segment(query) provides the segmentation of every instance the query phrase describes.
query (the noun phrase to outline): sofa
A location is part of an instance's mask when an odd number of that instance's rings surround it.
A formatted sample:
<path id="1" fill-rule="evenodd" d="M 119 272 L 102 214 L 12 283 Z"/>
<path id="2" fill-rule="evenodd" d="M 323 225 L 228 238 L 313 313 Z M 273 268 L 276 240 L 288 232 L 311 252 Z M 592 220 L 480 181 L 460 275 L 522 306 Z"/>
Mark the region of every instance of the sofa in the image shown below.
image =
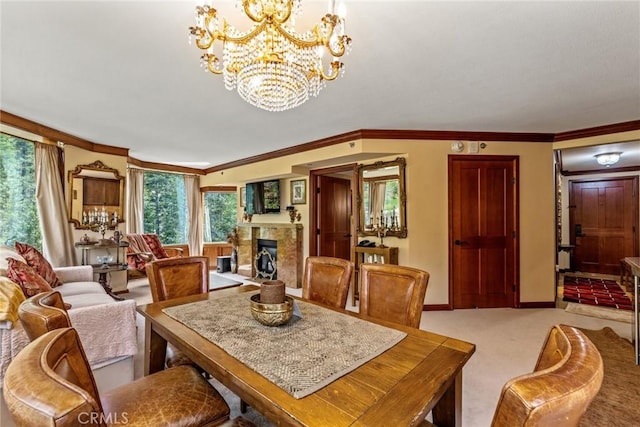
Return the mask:
<path id="1" fill-rule="evenodd" d="M 137 352 L 136 313 L 136 304 L 134 300 L 116 301 L 108 295 L 101 285 L 93 280 L 93 270 L 91 266 L 68 267 L 52 268 L 62 284 L 53 288 L 61 293 L 65 303 L 70 305 L 68 312 L 73 327 L 77 330 L 94 374 L 99 391 L 104 392 L 134 380 L 134 357 Z M 13 357 L 28 344 L 29 340 L 17 317 L 17 307 L 25 298 L 20 287 L 7 277 L 8 258 L 23 259 L 14 248 L 0 245 L 0 390 L 3 383 L 6 370 Z M 0 398 L 0 426 L 12 426 L 11 418 L 2 398 Z"/>

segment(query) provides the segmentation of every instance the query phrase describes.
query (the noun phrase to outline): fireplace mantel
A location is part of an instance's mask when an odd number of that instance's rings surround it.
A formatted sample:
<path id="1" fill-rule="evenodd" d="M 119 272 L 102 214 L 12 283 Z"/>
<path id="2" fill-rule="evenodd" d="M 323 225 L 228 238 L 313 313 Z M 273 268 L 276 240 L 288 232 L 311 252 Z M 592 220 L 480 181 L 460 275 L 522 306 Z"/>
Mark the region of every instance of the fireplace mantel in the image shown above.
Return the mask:
<path id="1" fill-rule="evenodd" d="M 277 244 L 277 279 L 283 281 L 287 287 L 300 288 L 302 283 L 303 265 L 303 238 L 302 234 L 303 228 L 302 224 L 278 223 L 242 223 L 237 225 L 238 229 L 238 265 L 250 265 L 250 276 L 256 278 L 255 258 L 257 251 L 257 239 L 264 239 L 275 240 Z"/>

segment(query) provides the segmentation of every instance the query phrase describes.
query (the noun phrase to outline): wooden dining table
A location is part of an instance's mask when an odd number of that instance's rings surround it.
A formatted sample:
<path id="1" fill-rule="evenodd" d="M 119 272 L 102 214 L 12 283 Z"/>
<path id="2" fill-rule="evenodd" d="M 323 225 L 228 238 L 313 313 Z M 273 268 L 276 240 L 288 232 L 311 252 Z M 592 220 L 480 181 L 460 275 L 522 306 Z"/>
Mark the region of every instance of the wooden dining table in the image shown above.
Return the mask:
<path id="1" fill-rule="evenodd" d="M 140 306 L 136 309 L 146 319 L 145 336 L 145 375 L 164 369 L 167 342 L 171 343 L 242 399 L 277 425 L 306 426 L 410 426 L 419 425 L 430 412 L 437 426 L 460 426 L 462 417 L 462 369 L 475 350 L 475 345 L 449 337 L 361 315 L 345 310 L 333 310 L 407 333 L 406 337 L 389 349 L 320 389 L 302 398 L 296 398 L 184 324 L 164 313 L 164 308 L 201 301 L 219 299 L 235 294 L 260 290 L 258 286 L 248 285 Z M 211 321 L 215 323 L 215 313 L 211 313 Z"/>

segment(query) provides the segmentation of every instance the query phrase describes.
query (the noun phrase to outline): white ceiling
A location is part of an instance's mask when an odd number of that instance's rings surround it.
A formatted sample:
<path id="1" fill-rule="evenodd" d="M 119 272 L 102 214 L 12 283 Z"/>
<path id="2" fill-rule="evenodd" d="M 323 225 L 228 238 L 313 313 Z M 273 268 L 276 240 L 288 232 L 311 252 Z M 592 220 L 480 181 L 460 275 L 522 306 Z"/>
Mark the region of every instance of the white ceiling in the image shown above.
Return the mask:
<path id="1" fill-rule="evenodd" d="M 278 114 L 255 109 L 224 88 L 222 78 L 201 72 L 197 47 L 188 45 L 188 26 L 193 25 L 194 1 L 0 1 L 1 28 L 0 109 L 96 143 L 129 148 L 131 156 L 141 160 L 178 164 L 185 162 L 207 162 L 204 168 L 360 129 L 416 129 L 554 133 L 640 119 L 640 1 L 603 2 L 568 1 L 510 2 L 347 1 L 347 32 L 353 39 L 352 53 L 345 58 L 346 74 L 299 108 Z M 326 11 L 326 2 L 303 1 L 303 18 L 297 28 L 306 29 Z M 234 3 L 217 1 L 213 3 L 228 17 Z"/>

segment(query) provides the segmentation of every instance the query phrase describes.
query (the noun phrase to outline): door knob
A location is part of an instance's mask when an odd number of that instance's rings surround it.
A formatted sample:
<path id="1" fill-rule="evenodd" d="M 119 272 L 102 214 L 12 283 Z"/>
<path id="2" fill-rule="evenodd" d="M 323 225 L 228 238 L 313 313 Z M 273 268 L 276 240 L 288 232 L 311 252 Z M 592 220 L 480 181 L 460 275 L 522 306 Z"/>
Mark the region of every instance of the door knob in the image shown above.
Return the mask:
<path id="1" fill-rule="evenodd" d="M 468 242 L 467 241 L 455 240 L 454 243 L 456 245 L 460 245 L 458 246 L 468 244 Z"/>

